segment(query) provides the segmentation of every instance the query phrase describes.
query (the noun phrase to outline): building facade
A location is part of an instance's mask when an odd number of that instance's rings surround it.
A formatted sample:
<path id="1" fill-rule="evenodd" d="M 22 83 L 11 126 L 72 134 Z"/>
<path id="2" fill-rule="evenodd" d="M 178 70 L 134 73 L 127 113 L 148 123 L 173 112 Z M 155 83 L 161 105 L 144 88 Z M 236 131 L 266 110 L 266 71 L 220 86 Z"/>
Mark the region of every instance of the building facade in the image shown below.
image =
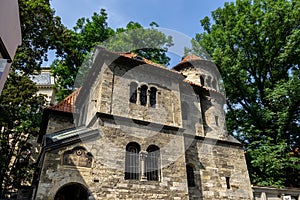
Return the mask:
<path id="1" fill-rule="evenodd" d="M 42 68 L 38 74 L 32 75 L 30 77 L 31 80 L 36 83 L 36 85 L 38 89 L 37 95 L 45 95 L 46 103 L 48 105 L 54 105 L 56 101 L 55 97 L 56 91 L 54 87 L 55 83 L 55 80 L 51 73 L 51 69 L 48 67 L 42 67 Z"/>
<path id="2" fill-rule="evenodd" d="M 223 109 L 225 102 L 225 96 L 222 86 L 222 82 L 216 66 L 211 62 L 192 55 L 186 57 L 176 66 L 171 69 L 166 68 L 131 53 L 113 53 L 101 47 L 96 47 L 91 68 L 82 87 L 63 101 L 45 110 L 39 141 L 43 147 L 38 162 L 39 169 L 36 174 L 34 185 L 33 199 L 49 199 L 53 200 L 70 199 L 188 199 L 230 199 L 235 200 L 240 199 L 249 200 L 253 198 L 249 177 L 242 145 L 227 132 L 225 124 L 225 113 Z"/>
<path id="3" fill-rule="evenodd" d="M 19 12 L 18 0 L 1 0 L 0 5 L 0 95 L 3 88 L 9 72 L 11 64 L 16 52 L 19 45 L 21 45 L 22 40 L 21 31 Z"/>

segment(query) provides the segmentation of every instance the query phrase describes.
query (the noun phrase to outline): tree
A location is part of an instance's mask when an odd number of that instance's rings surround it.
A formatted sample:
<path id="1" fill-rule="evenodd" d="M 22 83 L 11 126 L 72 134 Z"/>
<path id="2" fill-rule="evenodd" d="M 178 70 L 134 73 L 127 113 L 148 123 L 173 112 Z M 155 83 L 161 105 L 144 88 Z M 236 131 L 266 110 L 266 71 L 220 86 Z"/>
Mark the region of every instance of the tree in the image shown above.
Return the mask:
<path id="1" fill-rule="evenodd" d="M 19 70 L 26 75 L 31 74 L 35 71 L 39 71 L 42 63 L 47 60 L 47 54 L 48 50 L 53 49 L 60 49 L 61 43 L 62 45 L 61 36 L 65 31 L 65 27 L 60 23 L 60 18 L 54 16 L 54 10 L 50 6 L 49 0 L 19 0 L 19 7 L 20 19 L 22 38 L 22 44 L 17 50 L 12 66 L 13 70 Z M 61 53 L 59 50 L 57 53 Z"/>
<path id="2" fill-rule="evenodd" d="M 85 59 L 92 50 L 92 49 L 97 43 L 102 42 L 108 39 L 114 32 L 111 28 L 108 27 L 107 20 L 107 15 L 104 9 L 101 9 L 100 13 L 94 13 L 91 19 L 86 18 L 82 18 L 78 19 L 75 27 L 71 30 L 67 30 L 64 35 L 60 36 L 65 39 L 64 45 L 59 49 L 63 54 L 56 59 L 54 61 L 51 65 L 52 72 L 56 80 L 56 86 L 58 91 L 57 96 L 59 101 L 66 97 L 66 96 L 72 92 L 74 84 L 75 79 L 79 69 Z"/>
<path id="3" fill-rule="evenodd" d="M 108 17 L 104 9 L 101 9 L 99 14 L 95 12 L 91 18 L 92 19 L 84 18 L 78 19 L 76 25 L 72 30 L 68 30 L 68 33 L 62 37 L 66 38 L 65 46 L 62 48 L 63 56 L 61 56 L 54 61 L 51 66 L 52 72 L 56 79 L 56 86 L 58 90 L 57 97 L 59 102 L 60 101 L 73 91 L 74 82 L 78 72 L 84 60 L 88 58 L 95 45 L 102 45 L 113 51 L 124 52 L 133 52 L 145 58 L 164 65 L 168 64 L 170 59 L 166 55 L 167 50 L 172 44 L 172 37 L 167 37 L 161 32 L 155 29 L 158 25 L 154 22 L 150 23 L 151 28 L 146 29 L 141 25 L 139 23 L 129 22 L 125 28 L 119 28 L 115 31 L 108 26 L 107 21 Z"/>
<path id="4" fill-rule="evenodd" d="M 0 110 L 1 114 L 0 119 L 0 161 L 1 159 L 0 168 L 0 172 L 1 196 L 11 189 L 18 188 L 22 182 L 30 181 L 32 175 L 33 165 L 29 165 L 29 161 L 31 154 L 31 145 L 28 141 L 36 136 L 39 131 L 39 128 L 41 120 L 43 106 L 45 102 L 43 96 L 36 96 L 37 88 L 27 76 L 21 76 L 11 71 L 7 80 L 4 88 L 0 97 Z"/>
<path id="5" fill-rule="evenodd" d="M 192 40 L 193 46 L 190 52 L 202 54 L 201 46 L 211 54 L 222 75 L 226 91 L 228 108 L 227 117 L 227 125 L 229 132 L 237 136 L 240 141 L 245 144 L 247 160 L 251 178 L 253 184 L 271 186 L 290 186 L 299 187 L 300 179 L 299 175 L 300 161 L 298 148 L 300 144 L 299 132 L 300 128 L 300 82 L 299 78 L 300 50 L 300 18 L 299 14 L 300 2 L 296 0 L 238 0 L 234 3 L 225 3 L 224 7 L 212 12 L 213 24 L 207 16 L 200 21 L 204 29 L 204 33 L 199 34 Z"/>
<path id="6" fill-rule="evenodd" d="M 34 83 L 29 79 L 29 75 L 34 73 L 39 70 L 43 61 L 47 59 L 47 53 L 49 49 L 60 49 L 62 42 L 59 37 L 65 31 L 65 27 L 61 25 L 59 18 L 54 16 L 54 12 L 50 6 L 49 0 L 19 0 L 20 19 L 22 39 L 22 44 L 18 49 L 13 62 L 10 73 L 0 97 L 0 154 L 0 186 L 1 184 L 0 199 L 6 197 L 7 193 L 17 189 L 23 183 L 30 180 L 32 176 L 34 166 L 30 161 L 32 154 L 30 140 L 34 140 L 39 130 L 42 111 L 45 104 L 44 97 L 36 95 L 37 89 Z M 58 55 L 63 52 L 57 51 Z"/>
<path id="7" fill-rule="evenodd" d="M 154 22 L 150 23 L 150 28 L 145 28 L 140 24 L 132 21 L 127 24 L 126 28 L 118 28 L 114 36 L 110 38 L 102 44 L 109 49 L 113 51 L 120 52 L 132 52 L 142 57 L 162 65 L 168 65 L 170 60 L 166 53 L 169 47 L 173 46 L 172 38 L 171 36 L 167 36 L 163 33 L 161 31 L 157 30 L 158 24 Z"/>

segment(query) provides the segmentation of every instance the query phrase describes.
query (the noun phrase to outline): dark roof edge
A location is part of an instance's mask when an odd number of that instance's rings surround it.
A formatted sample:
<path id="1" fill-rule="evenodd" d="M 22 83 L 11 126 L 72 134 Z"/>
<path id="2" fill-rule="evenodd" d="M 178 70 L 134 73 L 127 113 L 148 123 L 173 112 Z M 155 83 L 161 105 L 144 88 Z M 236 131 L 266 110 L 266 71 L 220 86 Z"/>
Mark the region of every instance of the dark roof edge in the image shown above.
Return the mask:
<path id="1" fill-rule="evenodd" d="M 73 136 L 59 140 L 51 142 L 51 143 L 45 145 L 44 148 L 46 152 L 49 151 L 57 149 L 63 147 L 78 143 L 86 141 L 90 141 L 95 138 L 100 137 L 100 134 L 98 129 L 94 129 L 82 134 L 73 135 Z M 66 132 L 66 130 L 62 131 L 65 132 Z M 69 130 L 73 130 L 75 129 L 71 129 Z M 58 131 L 57 133 L 59 133 Z"/>
<path id="2" fill-rule="evenodd" d="M 160 124 L 153 122 L 146 121 L 142 120 L 129 118 L 121 116 L 120 116 L 109 114 L 98 112 L 97 113 L 97 117 L 104 120 L 107 119 L 113 120 L 115 123 L 115 119 L 121 120 L 129 122 L 130 121 L 136 123 L 136 124 L 145 125 L 151 124 L 153 126 L 162 127 L 161 130 L 167 130 L 183 132 L 184 130 L 183 128 L 174 126 Z"/>
<path id="3" fill-rule="evenodd" d="M 207 141 L 208 144 L 223 144 L 230 145 L 234 146 L 243 147 L 244 145 L 238 141 L 222 140 L 217 139 L 213 138 L 211 138 L 203 136 L 199 136 L 188 134 L 184 134 L 184 137 L 190 138 L 194 138 L 196 140 Z"/>

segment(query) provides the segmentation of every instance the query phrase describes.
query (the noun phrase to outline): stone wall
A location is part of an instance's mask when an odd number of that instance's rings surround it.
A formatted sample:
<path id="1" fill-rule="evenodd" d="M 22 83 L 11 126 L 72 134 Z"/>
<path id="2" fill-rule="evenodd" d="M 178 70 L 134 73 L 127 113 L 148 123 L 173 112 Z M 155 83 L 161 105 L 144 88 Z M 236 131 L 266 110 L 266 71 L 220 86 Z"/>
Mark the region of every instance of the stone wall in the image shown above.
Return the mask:
<path id="1" fill-rule="evenodd" d="M 150 67 L 146 65 L 137 67 L 131 69 L 125 66 L 111 66 L 106 68 L 103 72 L 101 86 L 101 92 L 99 98 L 98 111 L 104 113 L 152 122 L 168 125 L 177 126 L 182 126 L 181 117 L 179 85 L 178 80 L 173 78 L 166 80 L 164 76 L 165 70 L 161 70 L 160 73 L 151 72 Z M 157 88 L 156 99 L 156 104 L 154 108 L 149 105 L 149 92 L 148 97 L 147 105 L 140 105 L 139 98 L 136 103 L 129 103 L 130 93 L 130 82 L 135 82 L 139 88 L 143 85 L 147 86 L 148 90 L 152 87 Z M 138 93 L 140 92 L 138 88 Z"/>
<path id="2" fill-rule="evenodd" d="M 48 123 L 47 127 L 46 134 L 48 134 L 64 130 L 75 127 L 73 120 L 73 116 L 71 113 L 67 114 L 61 115 L 61 113 L 52 114 L 54 113 L 50 114 L 49 113 Z"/>
<path id="3" fill-rule="evenodd" d="M 189 189 L 190 199 L 198 199 L 199 196 L 206 200 L 225 199 L 230 199 L 234 200 L 241 199 L 248 200 L 252 199 L 251 188 L 250 182 L 243 149 L 239 146 L 227 144 L 228 143 L 207 139 L 195 139 L 190 146 L 187 146 L 186 157 L 186 163 L 191 164 L 194 168 L 196 186 Z M 226 180 L 229 178 L 229 186 Z M 190 139 L 186 138 L 186 143 Z"/>
<path id="4" fill-rule="evenodd" d="M 37 194 L 36 199 L 53 199 L 57 191 L 63 186 L 68 183 L 79 183 L 87 187 L 91 195 L 96 199 L 188 199 L 187 182 L 185 166 L 185 159 L 183 143 L 183 137 L 178 135 L 176 131 L 164 130 L 158 131 L 150 127 L 136 126 L 135 128 L 129 127 L 126 128 L 127 124 L 118 125 L 109 120 L 105 120 L 103 124 L 98 128 L 102 134 L 100 138 L 94 141 L 90 141 L 46 152 Z M 124 180 L 126 145 L 130 142 L 136 142 L 140 144 L 142 151 L 145 151 L 149 145 L 157 145 L 160 149 L 160 162 L 159 181 Z M 93 163 L 91 168 L 63 165 L 62 161 L 64 152 L 71 150 L 77 146 L 83 147 L 94 156 Z M 132 132 L 125 132 L 130 129 Z"/>
<path id="5" fill-rule="evenodd" d="M 253 186 L 252 188 L 255 200 L 300 200 L 300 188 L 281 188 L 269 187 L 265 187 Z"/>

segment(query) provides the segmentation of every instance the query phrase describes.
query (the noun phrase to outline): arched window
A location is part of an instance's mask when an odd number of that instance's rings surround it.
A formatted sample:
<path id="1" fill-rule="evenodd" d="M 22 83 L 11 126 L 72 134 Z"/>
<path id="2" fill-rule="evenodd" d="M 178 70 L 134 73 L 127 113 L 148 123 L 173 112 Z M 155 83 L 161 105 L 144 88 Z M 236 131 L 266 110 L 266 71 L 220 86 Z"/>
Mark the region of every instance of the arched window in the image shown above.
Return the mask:
<path id="1" fill-rule="evenodd" d="M 148 155 L 147 154 L 146 165 L 146 171 L 145 169 L 147 180 L 151 180 L 158 181 L 159 179 L 159 165 L 160 151 L 159 147 L 158 147 L 154 145 L 150 145 L 147 149 Z"/>
<path id="2" fill-rule="evenodd" d="M 136 103 L 137 101 L 137 88 L 138 84 L 134 82 L 131 82 L 130 85 L 130 102 L 132 103 Z"/>
<path id="3" fill-rule="evenodd" d="M 187 103 L 186 102 L 182 102 L 182 120 L 187 120 L 188 119 L 189 107 Z"/>
<path id="4" fill-rule="evenodd" d="M 200 76 L 200 82 L 203 87 L 205 83 L 204 78 L 203 76 Z"/>
<path id="5" fill-rule="evenodd" d="M 154 108 L 155 108 L 156 102 L 156 97 L 157 89 L 155 87 L 151 87 L 150 90 L 150 106 Z"/>
<path id="6" fill-rule="evenodd" d="M 125 170 L 125 179 L 131 179 L 138 180 L 139 178 L 140 171 L 139 166 L 139 158 L 140 146 L 138 143 L 132 142 L 126 146 L 126 151 Z"/>
<path id="7" fill-rule="evenodd" d="M 187 177 L 188 187 L 194 187 L 195 185 L 194 174 L 194 170 L 192 166 L 190 165 L 186 165 L 186 169 Z"/>
<path id="8" fill-rule="evenodd" d="M 147 104 L 147 93 L 148 87 L 146 85 L 142 85 L 140 89 L 140 105 L 146 106 Z"/>

